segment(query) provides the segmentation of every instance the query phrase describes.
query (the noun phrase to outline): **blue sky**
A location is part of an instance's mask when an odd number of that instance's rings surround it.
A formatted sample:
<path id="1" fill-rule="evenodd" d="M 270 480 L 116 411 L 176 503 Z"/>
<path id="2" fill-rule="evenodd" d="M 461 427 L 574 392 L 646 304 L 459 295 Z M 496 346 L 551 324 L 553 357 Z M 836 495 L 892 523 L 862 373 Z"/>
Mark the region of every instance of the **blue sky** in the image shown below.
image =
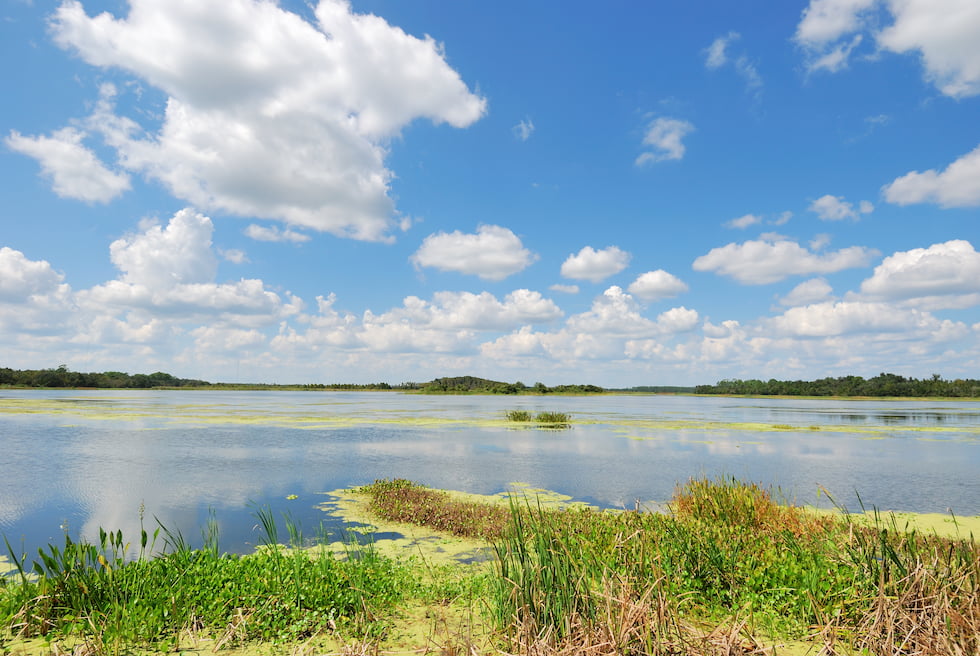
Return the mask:
<path id="1" fill-rule="evenodd" d="M 915 376 L 978 377 L 980 359 L 980 6 L 973 0 L 814 0 L 807 2 L 526 3 L 522 2 L 169 0 L 89 1 L 4 0 L 0 13 L 2 223 L 0 227 L 0 366 L 152 372 L 222 381 L 289 382 L 406 382 L 463 374 L 550 384 L 587 382 L 610 386 L 694 384 L 729 378 L 811 378 L 887 371 Z"/>

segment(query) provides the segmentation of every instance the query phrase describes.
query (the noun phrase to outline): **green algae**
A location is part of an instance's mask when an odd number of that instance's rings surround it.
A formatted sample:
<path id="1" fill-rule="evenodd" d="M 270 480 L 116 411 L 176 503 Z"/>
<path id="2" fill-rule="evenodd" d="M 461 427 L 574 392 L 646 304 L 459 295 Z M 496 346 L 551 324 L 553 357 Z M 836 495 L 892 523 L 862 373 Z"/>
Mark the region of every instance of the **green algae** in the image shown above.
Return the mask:
<path id="1" fill-rule="evenodd" d="M 44 399 L 0 398 L 0 415 L 46 415 L 79 417 L 96 421 L 126 421 L 149 420 L 200 426 L 217 425 L 236 425 L 269 426 L 316 430 L 325 430 L 361 426 L 377 426 L 513 428 L 513 422 L 497 417 L 451 417 L 418 415 L 415 411 L 400 409 L 380 411 L 375 409 L 352 413 L 344 404 L 308 404 L 309 413 L 257 412 L 242 410 L 222 404 L 156 404 L 136 403 L 124 397 Z M 806 425 L 772 424 L 757 422 L 737 422 L 671 418 L 655 419 L 634 419 L 605 415 L 598 417 L 576 415 L 575 426 L 602 426 L 628 438 L 643 432 L 685 431 L 736 431 L 766 433 L 800 431 L 859 434 L 874 436 L 890 436 L 896 433 L 895 427 L 886 425 L 858 426 L 844 424 Z M 903 426 L 899 432 L 941 435 L 956 434 L 969 439 L 980 436 L 980 426 Z"/>

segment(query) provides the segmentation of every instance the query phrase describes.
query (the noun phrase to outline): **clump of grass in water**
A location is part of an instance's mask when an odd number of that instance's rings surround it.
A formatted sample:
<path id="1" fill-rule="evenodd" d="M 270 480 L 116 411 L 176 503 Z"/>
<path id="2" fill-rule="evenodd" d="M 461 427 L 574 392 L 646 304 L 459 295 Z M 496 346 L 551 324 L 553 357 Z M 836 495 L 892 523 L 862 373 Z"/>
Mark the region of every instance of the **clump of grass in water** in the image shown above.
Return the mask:
<path id="1" fill-rule="evenodd" d="M 506 413 L 507 419 L 512 422 L 533 423 L 540 425 L 551 427 L 564 427 L 570 425 L 570 415 L 562 412 L 546 411 L 539 412 L 536 416 L 527 410 L 517 409 L 519 410 L 511 410 Z"/>
<path id="2" fill-rule="evenodd" d="M 97 545 L 66 539 L 64 547 L 52 545 L 40 551 L 31 576 L 24 559 L 16 559 L 18 580 L 0 585 L 0 623 L 15 636 L 82 640 L 95 654 L 116 654 L 136 647 L 165 651 L 177 650 L 180 637 L 189 631 L 216 639 L 219 645 L 247 641 L 293 641 L 336 630 L 360 638 L 377 638 L 385 629 L 384 612 L 419 586 L 409 566 L 380 556 L 371 545 L 350 544 L 346 559 L 338 558 L 326 546 L 301 551 L 302 533 L 286 519 L 292 546 L 278 545 L 274 518 L 267 508 L 256 513 L 265 531 L 266 547 L 246 556 L 219 553 L 213 527 L 206 533 L 213 541 L 201 549 L 191 549 L 179 533 L 173 534 L 161 526 L 150 541 L 143 530 L 136 559 L 126 559 L 129 548 L 120 532 L 101 532 Z M 164 538 L 161 552 L 151 557 L 162 529 Z"/>
<path id="3" fill-rule="evenodd" d="M 380 479 L 370 485 L 362 487 L 360 491 L 370 496 L 369 509 L 383 519 L 414 524 L 452 533 L 457 536 L 479 538 L 491 540 L 499 537 L 508 521 L 508 509 L 487 504 L 454 500 L 445 492 L 431 489 L 404 479 Z"/>

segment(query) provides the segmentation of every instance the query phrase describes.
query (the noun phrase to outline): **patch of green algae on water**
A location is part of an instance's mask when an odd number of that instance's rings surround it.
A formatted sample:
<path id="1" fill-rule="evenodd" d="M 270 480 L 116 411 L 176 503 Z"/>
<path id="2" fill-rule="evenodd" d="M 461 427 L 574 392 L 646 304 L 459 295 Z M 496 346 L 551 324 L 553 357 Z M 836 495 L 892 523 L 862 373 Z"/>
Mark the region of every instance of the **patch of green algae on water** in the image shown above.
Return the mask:
<path id="1" fill-rule="evenodd" d="M 258 425 L 310 429 L 327 429 L 357 426 L 472 427 L 520 429 L 542 427 L 518 425 L 502 416 L 451 417 L 418 415 L 413 411 L 401 410 L 330 413 L 338 404 L 317 406 L 312 404 L 302 413 L 254 412 L 221 404 L 190 404 L 180 405 L 135 403 L 124 397 L 99 397 L 55 399 L 0 398 L 0 415 L 28 415 L 37 414 L 79 417 L 100 421 L 152 419 L 187 425 Z M 721 430 L 765 433 L 814 430 L 814 426 L 795 426 L 780 424 L 674 419 L 634 419 L 603 416 L 599 419 L 573 415 L 571 426 L 603 425 L 634 439 L 659 439 L 659 437 L 640 437 L 637 431 L 710 431 Z M 980 436 L 980 426 L 913 426 L 900 428 L 901 433 L 943 434 L 950 433 L 965 435 L 969 440 Z M 826 424 L 818 427 L 820 431 L 887 436 L 893 435 L 897 430 L 890 426 L 856 426 L 843 424 Z"/>

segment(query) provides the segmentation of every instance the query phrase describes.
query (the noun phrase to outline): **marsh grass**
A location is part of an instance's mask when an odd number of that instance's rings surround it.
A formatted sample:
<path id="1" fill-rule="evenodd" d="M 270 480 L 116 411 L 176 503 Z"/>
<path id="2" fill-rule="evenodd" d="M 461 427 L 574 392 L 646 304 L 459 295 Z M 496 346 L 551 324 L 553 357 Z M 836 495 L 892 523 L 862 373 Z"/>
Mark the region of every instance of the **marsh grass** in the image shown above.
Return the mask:
<path id="1" fill-rule="evenodd" d="M 142 530 L 137 557 L 129 558 L 130 547 L 119 532 L 100 531 L 99 543 L 75 542 L 66 537 L 64 546 L 51 545 L 40 551 L 29 572 L 25 558 L 18 558 L 15 579 L 0 586 L 0 617 L 9 633 L 18 637 L 81 640 L 96 654 L 117 654 L 134 646 L 164 651 L 177 650 L 182 635 L 206 635 L 223 646 L 252 640 L 293 641 L 336 630 L 346 635 L 367 639 L 383 634 L 388 610 L 418 585 L 407 565 L 380 556 L 371 546 L 350 542 L 344 558 L 323 546 L 300 549 L 302 537 L 295 525 L 287 522 L 292 546 L 278 545 L 274 518 L 266 508 L 256 512 L 265 533 L 265 546 L 249 556 L 219 553 L 215 528 L 210 528 L 213 541 L 193 550 L 181 536 L 157 528 L 152 539 Z M 153 552 L 163 531 L 161 552 Z"/>
<path id="2" fill-rule="evenodd" d="M 457 536 L 490 540 L 499 538 L 507 525 L 509 513 L 506 508 L 482 503 L 454 500 L 447 492 L 431 489 L 404 479 L 382 479 L 363 487 L 359 491 L 370 496 L 369 509 L 378 516 L 386 520 L 413 524 L 447 532 Z"/>
<path id="3" fill-rule="evenodd" d="M 532 423 L 550 428 L 561 427 L 568 427 L 571 422 L 571 418 L 568 413 L 552 411 L 543 411 L 534 415 L 530 411 L 521 409 L 507 411 L 506 415 L 507 421 L 522 423 Z"/>
<path id="4" fill-rule="evenodd" d="M 895 517 L 873 514 L 871 523 L 816 514 L 775 501 L 771 490 L 732 479 L 693 480 L 677 490 L 666 514 L 546 506 L 533 498 L 511 498 L 508 506 L 460 501 L 451 495 L 401 478 L 361 487 L 379 516 L 491 540 L 497 560 L 478 568 L 384 559 L 372 546 L 349 543 L 346 553 L 336 557 L 318 537 L 310 549 L 300 527 L 286 518 L 287 545 L 280 544 L 278 523 L 269 509 L 254 509 L 265 542 L 253 556 L 219 554 L 215 527 L 206 529 L 205 549 L 191 550 L 184 539 L 161 528 L 150 535 L 142 530 L 138 548 L 125 543 L 122 534 L 101 532 L 96 545 L 67 542 L 43 550 L 30 568 L 10 551 L 14 575 L 0 584 L 0 618 L 11 631 L 23 636 L 72 637 L 94 655 L 132 652 L 134 647 L 176 652 L 192 635 L 212 637 L 216 649 L 252 641 L 307 644 L 324 633 L 344 635 L 352 653 L 385 653 L 383 639 L 405 603 L 434 618 L 452 605 L 466 619 L 418 653 L 462 654 L 501 653 L 554 656 L 575 654 L 689 656 L 775 653 L 771 644 L 800 639 L 822 654 L 969 656 L 980 654 L 980 550 L 972 540 L 953 540 L 913 533 Z"/>
<path id="5" fill-rule="evenodd" d="M 746 653 L 758 649 L 760 637 L 770 642 L 786 638 L 815 640 L 825 653 L 953 655 L 980 654 L 980 554 L 975 543 L 915 535 L 880 517 L 873 527 L 858 527 L 847 518 L 833 519 L 775 503 L 766 489 L 732 480 L 694 480 L 675 493 L 670 516 L 631 511 L 614 513 L 591 510 L 546 510 L 529 502 L 511 506 L 511 527 L 496 544 L 498 569 L 492 597 L 492 619 L 517 653 L 674 654 Z"/>

